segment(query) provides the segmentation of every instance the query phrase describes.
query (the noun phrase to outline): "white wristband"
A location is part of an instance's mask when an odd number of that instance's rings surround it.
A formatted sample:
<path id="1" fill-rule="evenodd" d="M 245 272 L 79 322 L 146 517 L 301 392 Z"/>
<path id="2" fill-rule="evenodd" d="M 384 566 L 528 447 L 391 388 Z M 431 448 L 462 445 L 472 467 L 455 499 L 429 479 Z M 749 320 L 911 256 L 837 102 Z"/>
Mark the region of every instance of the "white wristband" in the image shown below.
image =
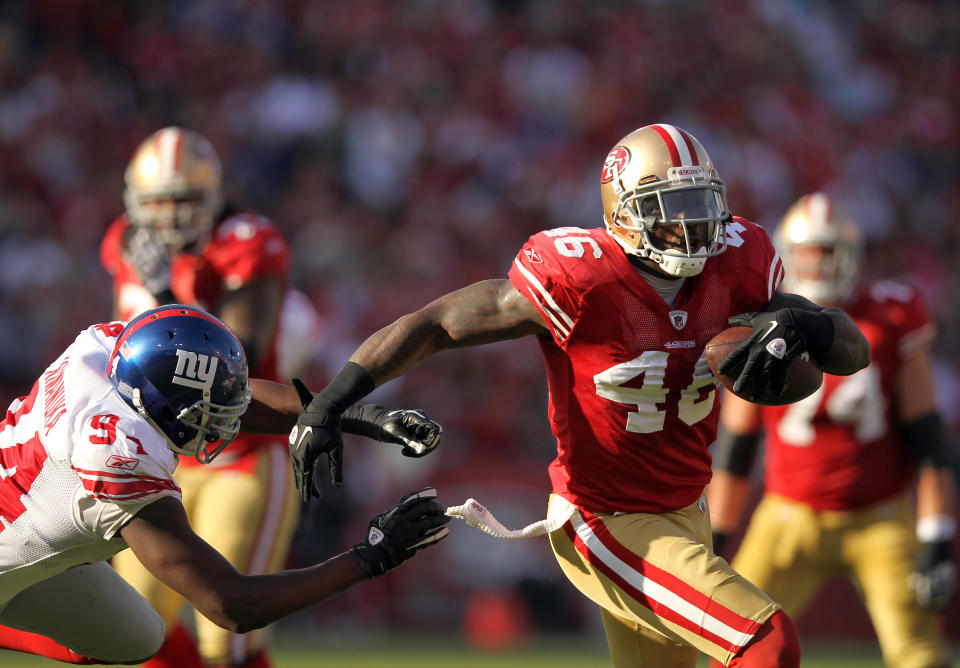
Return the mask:
<path id="1" fill-rule="evenodd" d="M 955 536 L 957 524 L 953 516 L 942 514 L 936 515 L 926 516 L 918 519 L 916 527 L 917 538 L 922 542 L 929 542 L 950 540 Z"/>

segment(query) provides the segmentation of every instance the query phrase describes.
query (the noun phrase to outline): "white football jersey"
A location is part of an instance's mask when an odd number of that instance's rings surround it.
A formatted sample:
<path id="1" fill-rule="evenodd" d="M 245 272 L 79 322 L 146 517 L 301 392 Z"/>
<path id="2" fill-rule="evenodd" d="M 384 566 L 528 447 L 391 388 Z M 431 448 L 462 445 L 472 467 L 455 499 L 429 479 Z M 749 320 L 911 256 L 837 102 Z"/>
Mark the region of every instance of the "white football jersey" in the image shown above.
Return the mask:
<path id="1" fill-rule="evenodd" d="M 117 532 L 144 506 L 167 495 L 180 499 L 180 491 L 172 476 L 177 465 L 177 456 L 167 448 L 165 439 L 117 394 L 105 373 L 109 357 L 124 324 L 117 322 L 93 326 L 83 331 L 35 383 L 29 395 L 13 401 L 0 425 L 0 605 L 31 585 L 79 564 L 102 561 L 128 546 Z"/>

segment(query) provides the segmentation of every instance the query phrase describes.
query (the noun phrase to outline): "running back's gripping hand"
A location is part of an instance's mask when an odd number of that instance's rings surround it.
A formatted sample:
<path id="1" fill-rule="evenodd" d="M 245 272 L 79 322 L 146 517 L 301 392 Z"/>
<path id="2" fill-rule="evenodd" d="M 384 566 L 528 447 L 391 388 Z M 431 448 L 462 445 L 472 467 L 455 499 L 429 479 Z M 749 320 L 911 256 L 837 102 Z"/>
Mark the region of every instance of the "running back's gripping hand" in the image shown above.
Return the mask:
<path id="1" fill-rule="evenodd" d="M 816 359 L 832 345 L 834 333 L 832 320 L 827 314 L 796 308 L 785 308 L 772 312 L 750 312 L 731 317 L 727 322 L 729 326 L 750 326 L 754 333 L 719 364 L 718 371 L 729 378 L 737 378 L 733 388 L 734 393 L 747 399 L 768 394 L 779 395 L 783 390 L 790 361 L 807 351 Z"/>
<path id="2" fill-rule="evenodd" d="M 296 488 L 302 500 L 306 502 L 314 495 L 319 495 L 319 489 L 314 480 L 320 455 L 326 453 L 328 458 L 328 466 L 332 482 L 338 486 L 342 483 L 343 444 L 340 429 L 342 411 L 320 394 L 313 396 L 300 380 L 294 378 L 292 382 L 297 390 L 304 407 L 289 437 L 289 450 Z"/>
<path id="3" fill-rule="evenodd" d="M 421 409 L 388 409 L 374 404 L 353 405 L 344 411 L 341 422 L 341 432 L 359 434 L 381 442 L 403 445 L 402 454 L 408 457 L 422 457 L 433 451 L 439 444 L 442 432 L 441 425 L 428 417 Z"/>
<path id="4" fill-rule="evenodd" d="M 373 518 L 369 523 L 365 540 L 354 546 L 352 552 L 363 570 L 371 577 L 382 575 L 412 557 L 415 552 L 438 542 L 448 536 L 449 530 L 445 525 L 452 519 L 445 514 L 445 507 L 435 500 L 437 493 L 434 488 L 430 487 L 407 495 L 400 500 L 397 506 Z"/>

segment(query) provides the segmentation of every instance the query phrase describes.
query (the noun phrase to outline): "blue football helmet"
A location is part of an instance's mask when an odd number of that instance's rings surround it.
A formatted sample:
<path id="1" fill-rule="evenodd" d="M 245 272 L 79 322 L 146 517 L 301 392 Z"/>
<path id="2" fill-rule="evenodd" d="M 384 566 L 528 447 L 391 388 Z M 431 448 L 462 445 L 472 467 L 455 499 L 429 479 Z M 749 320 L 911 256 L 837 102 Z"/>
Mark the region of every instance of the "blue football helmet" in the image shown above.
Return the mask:
<path id="1" fill-rule="evenodd" d="M 117 340 L 108 365 L 108 375 L 118 394 L 166 438 L 168 447 L 176 453 L 195 457 L 202 463 L 209 463 L 235 438 L 239 430 L 240 420 L 250 401 L 247 359 L 241 343 L 221 321 L 198 308 L 176 304 L 161 306 L 144 312 L 128 323 Z"/>

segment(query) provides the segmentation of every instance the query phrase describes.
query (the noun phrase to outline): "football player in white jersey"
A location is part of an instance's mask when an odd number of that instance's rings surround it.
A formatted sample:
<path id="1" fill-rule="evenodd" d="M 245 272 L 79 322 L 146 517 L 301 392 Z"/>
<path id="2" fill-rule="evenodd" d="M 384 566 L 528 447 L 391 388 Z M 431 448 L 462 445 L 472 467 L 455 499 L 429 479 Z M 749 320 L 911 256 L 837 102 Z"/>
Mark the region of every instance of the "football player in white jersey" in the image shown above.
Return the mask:
<path id="1" fill-rule="evenodd" d="M 447 535 L 445 510 L 431 487 L 408 495 L 394 508 L 372 520 L 367 537 L 349 550 L 309 568 L 255 576 L 243 576 L 190 528 L 173 475 L 180 455 L 208 463 L 238 434 L 242 415 L 244 431 L 287 433 L 303 405 L 295 387 L 248 378 L 246 355 L 239 341 L 223 323 L 200 309 L 174 304 L 153 309 L 131 321 L 102 324 L 85 329 L 37 381 L 28 395 L 13 401 L 0 425 L 0 646 L 77 664 L 138 663 L 155 654 L 164 638 L 164 623 L 147 602 L 104 561 L 128 546 L 155 576 L 182 595 L 213 622 L 242 634 L 335 595 L 361 581 L 382 574 Z M 440 427 L 417 411 L 391 411 L 369 404 L 343 417 L 340 427 L 424 454 L 437 445 Z"/>

